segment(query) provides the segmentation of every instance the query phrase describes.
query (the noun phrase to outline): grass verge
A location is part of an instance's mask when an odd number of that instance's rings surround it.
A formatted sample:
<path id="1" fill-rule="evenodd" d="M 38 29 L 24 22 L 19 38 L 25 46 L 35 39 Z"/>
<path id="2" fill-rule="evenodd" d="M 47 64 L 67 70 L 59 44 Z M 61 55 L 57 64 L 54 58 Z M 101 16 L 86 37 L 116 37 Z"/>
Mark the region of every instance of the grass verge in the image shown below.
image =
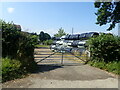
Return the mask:
<path id="1" fill-rule="evenodd" d="M 89 61 L 88 64 L 95 67 L 105 70 L 109 72 L 111 72 L 115 74 L 120 75 L 120 61 L 114 61 L 106 63 L 107 62 L 99 61 Z"/>
<path id="2" fill-rule="evenodd" d="M 49 47 L 49 45 L 35 45 L 36 49 L 38 47 Z"/>

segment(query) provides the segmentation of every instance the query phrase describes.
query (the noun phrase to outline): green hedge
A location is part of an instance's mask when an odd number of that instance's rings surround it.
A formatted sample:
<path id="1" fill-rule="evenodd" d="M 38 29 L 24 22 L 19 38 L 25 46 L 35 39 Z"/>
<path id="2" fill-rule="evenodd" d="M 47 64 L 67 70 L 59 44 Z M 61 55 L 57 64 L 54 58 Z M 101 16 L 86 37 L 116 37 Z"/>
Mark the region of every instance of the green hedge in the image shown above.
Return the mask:
<path id="1" fill-rule="evenodd" d="M 110 34 L 101 34 L 101 35 L 95 38 L 92 38 L 88 40 L 87 45 L 90 47 L 88 47 L 90 51 L 91 55 L 91 60 L 103 61 L 107 62 L 112 61 L 120 61 L 120 37 L 114 36 Z"/>
<path id="2" fill-rule="evenodd" d="M 21 77 L 22 74 L 26 72 L 21 68 L 22 63 L 21 65 L 21 62 L 18 60 L 12 59 L 12 60 L 8 58 L 2 58 L 2 82 L 3 82 L 14 79 L 20 77 Z"/>
<path id="3" fill-rule="evenodd" d="M 120 76 L 120 68 L 119 70 L 120 62 L 120 37 L 114 36 L 110 34 L 101 34 L 100 36 L 92 38 L 87 41 L 87 45 L 89 50 L 91 54 L 90 61 L 87 63 L 90 64 L 92 66 L 97 67 L 101 69 L 105 70 L 109 72 L 114 72 L 112 73 L 119 74 Z"/>
<path id="4" fill-rule="evenodd" d="M 31 37 L 32 36 L 27 33 L 21 32 L 20 34 L 19 43 L 19 47 L 17 51 L 17 56 L 16 57 L 19 61 L 20 59 L 21 64 L 22 62 L 22 67 L 25 68 L 26 68 L 26 70 L 30 72 L 34 70 L 36 67 L 35 68 L 36 64 L 34 60 L 34 48 L 36 44 L 35 45 L 31 38 Z"/>
<path id="5" fill-rule="evenodd" d="M 11 63 L 13 59 L 18 60 L 19 63 L 21 68 L 22 69 L 26 72 L 32 72 L 36 69 L 36 65 L 37 65 L 35 61 L 34 60 L 34 49 L 36 44 L 38 44 L 38 37 L 37 35 L 33 35 L 27 32 L 25 32 L 21 31 L 21 28 L 19 28 L 12 22 L 8 23 L 10 22 L 6 23 L 5 21 L 1 20 L 0 21 L 0 29 L 2 29 L 2 57 L 4 58 L 9 57 L 9 60 L 7 60 L 9 61 L 5 60 L 3 61 L 3 65 L 8 62 L 8 64 L 11 65 L 11 67 L 10 67 L 11 69 L 7 69 L 9 70 L 7 72 L 10 70 L 10 71 L 12 70 L 12 64 L 13 66 L 14 64 L 15 63 Z M 5 78 L 6 80 L 6 77 L 1 78 L 3 79 L 3 82 Z M 6 76 L 7 76 L 6 74 L 8 73 L 5 73 L 3 74 Z M 2 68 L 3 72 L 5 68 Z M 18 70 L 18 72 L 16 71 L 18 74 L 19 72 Z M 11 62 L 9 62 L 10 61 L 11 59 Z M 17 70 L 17 68 L 15 69 Z M 12 71 L 11 73 L 13 73 Z M 8 78 L 7 80 L 9 80 Z M 13 67 L 14 69 L 14 66 Z"/>

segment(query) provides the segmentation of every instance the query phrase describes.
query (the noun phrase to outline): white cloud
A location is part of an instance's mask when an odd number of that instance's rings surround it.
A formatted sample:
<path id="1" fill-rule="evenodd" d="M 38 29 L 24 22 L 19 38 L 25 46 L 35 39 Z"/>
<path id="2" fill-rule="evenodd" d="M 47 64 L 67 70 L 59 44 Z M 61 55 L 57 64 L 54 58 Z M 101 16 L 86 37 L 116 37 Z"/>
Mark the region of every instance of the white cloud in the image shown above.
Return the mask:
<path id="1" fill-rule="evenodd" d="M 8 8 L 7 9 L 8 13 L 13 13 L 14 12 L 14 8 L 10 8 L 12 7 Z"/>

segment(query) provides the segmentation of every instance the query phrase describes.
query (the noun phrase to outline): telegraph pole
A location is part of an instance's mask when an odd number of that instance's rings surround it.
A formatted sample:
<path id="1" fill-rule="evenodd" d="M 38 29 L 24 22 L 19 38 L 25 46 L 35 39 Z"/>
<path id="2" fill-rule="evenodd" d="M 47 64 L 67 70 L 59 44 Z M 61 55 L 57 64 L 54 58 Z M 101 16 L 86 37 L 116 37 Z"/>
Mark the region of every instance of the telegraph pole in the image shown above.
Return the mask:
<path id="1" fill-rule="evenodd" d="M 72 36 L 73 34 L 73 27 L 72 29 Z"/>
<path id="2" fill-rule="evenodd" d="M 118 23 L 118 35 L 120 38 L 120 23 Z"/>

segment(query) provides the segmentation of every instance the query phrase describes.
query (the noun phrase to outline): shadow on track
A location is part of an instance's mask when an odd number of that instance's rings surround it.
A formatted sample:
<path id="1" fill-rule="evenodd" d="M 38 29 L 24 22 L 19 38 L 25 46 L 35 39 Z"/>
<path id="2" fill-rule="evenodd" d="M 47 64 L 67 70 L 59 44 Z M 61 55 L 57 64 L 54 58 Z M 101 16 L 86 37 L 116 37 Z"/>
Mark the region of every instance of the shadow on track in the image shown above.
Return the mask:
<path id="1" fill-rule="evenodd" d="M 45 72 L 53 70 L 60 68 L 64 68 L 60 65 L 37 65 L 37 67 L 36 71 L 32 72 L 34 73 Z"/>

